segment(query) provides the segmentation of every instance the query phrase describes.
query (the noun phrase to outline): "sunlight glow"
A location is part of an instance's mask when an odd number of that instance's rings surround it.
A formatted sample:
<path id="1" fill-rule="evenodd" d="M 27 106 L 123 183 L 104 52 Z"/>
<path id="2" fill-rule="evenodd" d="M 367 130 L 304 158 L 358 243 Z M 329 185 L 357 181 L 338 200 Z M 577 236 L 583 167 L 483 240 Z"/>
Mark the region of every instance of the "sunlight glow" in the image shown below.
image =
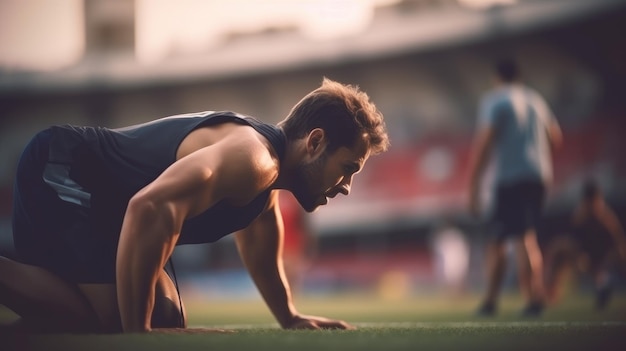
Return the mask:
<path id="1" fill-rule="evenodd" d="M 1 0 L 0 5 L 0 66 L 10 69 L 50 71 L 71 65 L 79 61 L 83 54 L 85 45 L 83 0 Z"/>
<path id="2" fill-rule="evenodd" d="M 517 0 L 457 0 L 460 4 L 468 7 L 480 9 L 484 9 L 492 6 L 501 5 L 509 5 L 513 4 L 517 2 Z"/>
<path id="3" fill-rule="evenodd" d="M 170 0 L 136 0 L 136 57 L 143 62 L 156 62 L 172 54 L 191 54 L 207 50 L 221 43 L 228 35 L 247 34 L 265 30 L 280 29 L 295 29 L 311 40 L 325 40 L 357 34 L 366 28 L 373 16 L 375 6 L 391 4 L 399 0 L 270 0 L 266 1 L 250 0 L 181 0 L 174 2 Z"/>

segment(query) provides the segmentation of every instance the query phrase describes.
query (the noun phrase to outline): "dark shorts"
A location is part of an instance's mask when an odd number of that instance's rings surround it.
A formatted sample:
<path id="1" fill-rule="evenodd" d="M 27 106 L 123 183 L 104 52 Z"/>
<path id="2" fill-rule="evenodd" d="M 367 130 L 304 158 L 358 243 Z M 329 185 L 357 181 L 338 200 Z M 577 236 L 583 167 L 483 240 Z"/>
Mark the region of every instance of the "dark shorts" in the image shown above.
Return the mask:
<path id="1" fill-rule="evenodd" d="M 492 222 L 495 233 L 495 239 L 499 241 L 512 237 L 521 237 L 528 229 L 537 228 L 541 217 L 545 195 L 545 187 L 540 181 L 524 181 L 502 186 L 496 189 L 493 215 Z"/>
<path id="2" fill-rule="evenodd" d="M 89 208 L 62 200 L 54 189 L 43 180 L 44 170 L 48 162 L 49 146 L 52 134 L 49 129 L 37 134 L 25 148 L 18 164 L 14 186 L 13 227 L 14 243 L 19 258 L 22 262 L 42 267 L 55 273 L 67 280 L 78 283 L 113 283 L 115 279 L 115 260 L 117 245 L 116 233 L 101 225 L 91 216 Z"/>

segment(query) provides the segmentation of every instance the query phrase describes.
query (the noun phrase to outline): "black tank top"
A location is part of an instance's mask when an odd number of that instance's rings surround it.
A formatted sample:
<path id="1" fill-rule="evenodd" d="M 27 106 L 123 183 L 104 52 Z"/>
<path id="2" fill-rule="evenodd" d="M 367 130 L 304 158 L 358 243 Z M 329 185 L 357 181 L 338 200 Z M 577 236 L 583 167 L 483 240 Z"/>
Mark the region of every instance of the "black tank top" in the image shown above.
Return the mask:
<path id="1" fill-rule="evenodd" d="M 183 139 L 192 131 L 203 126 L 232 122 L 251 126 L 269 141 L 281 162 L 285 154 L 286 139 L 282 131 L 275 126 L 263 123 L 251 117 L 229 112 L 218 112 L 205 112 L 168 117 L 138 125 L 116 129 L 97 127 L 82 127 L 67 125 L 52 127 L 53 133 L 48 162 L 66 170 L 66 180 L 62 171 L 43 176 L 57 179 L 55 188 L 62 198 L 87 208 L 88 215 L 95 224 L 119 234 L 128 201 L 134 194 L 157 178 L 166 168 L 176 161 L 176 152 Z M 222 237 L 247 226 L 260 214 L 266 204 L 271 190 L 267 189 L 245 206 L 233 206 L 222 201 L 199 215 L 185 221 L 177 244 L 204 243 L 216 241 Z M 79 192 L 82 201 L 72 201 L 72 195 Z M 66 190 L 68 184 L 74 189 Z"/>

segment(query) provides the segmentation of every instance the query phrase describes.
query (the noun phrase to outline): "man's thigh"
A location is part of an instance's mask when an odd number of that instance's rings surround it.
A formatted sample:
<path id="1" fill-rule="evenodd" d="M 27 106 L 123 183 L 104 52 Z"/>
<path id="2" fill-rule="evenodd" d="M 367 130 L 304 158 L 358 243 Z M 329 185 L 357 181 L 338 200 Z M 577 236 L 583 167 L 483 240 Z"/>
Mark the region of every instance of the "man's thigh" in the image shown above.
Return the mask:
<path id="1" fill-rule="evenodd" d="M 102 328 L 101 332 L 109 332 L 113 333 L 122 331 L 118 305 L 117 300 L 116 284 L 100 284 L 90 283 L 88 284 L 78 284 L 79 289 L 87 299 L 97 315 Z"/>
<path id="2" fill-rule="evenodd" d="M 542 183 L 528 182 L 523 182 L 515 184 L 504 186 L 497 189 L 496 194 L 496 200 L 494 214 L 492 220 L 495 226 L 496 236 L 501 240 L 508 237 L 521 237 L 527 230 L 536 228 L 540 217 L 542 207 L 544 192 Z"/>

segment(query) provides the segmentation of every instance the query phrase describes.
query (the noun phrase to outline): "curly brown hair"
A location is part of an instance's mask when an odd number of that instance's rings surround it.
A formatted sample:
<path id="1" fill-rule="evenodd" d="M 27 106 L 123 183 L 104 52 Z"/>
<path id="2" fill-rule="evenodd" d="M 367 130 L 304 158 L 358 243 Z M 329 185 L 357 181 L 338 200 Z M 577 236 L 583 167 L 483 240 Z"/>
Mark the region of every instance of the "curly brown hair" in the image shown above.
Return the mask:
<path id="1" fill-rule="evenodd" d="M 368 144 L 371 154 L 378 154 L 388 150 L 389 142 L 383 115 L 370 100 L 367 94 L 355 86 L 342 84 L 324 77 L 321 86 L 308 94 L 297 103 L 286 118 L 279 123 L 289 142 L 303 137 L 313 129 L 320 128 L 324 130 L 329 141 L 328 152 L 332 152 L 341 147 L 353 147 L 363 136 Z"/>

